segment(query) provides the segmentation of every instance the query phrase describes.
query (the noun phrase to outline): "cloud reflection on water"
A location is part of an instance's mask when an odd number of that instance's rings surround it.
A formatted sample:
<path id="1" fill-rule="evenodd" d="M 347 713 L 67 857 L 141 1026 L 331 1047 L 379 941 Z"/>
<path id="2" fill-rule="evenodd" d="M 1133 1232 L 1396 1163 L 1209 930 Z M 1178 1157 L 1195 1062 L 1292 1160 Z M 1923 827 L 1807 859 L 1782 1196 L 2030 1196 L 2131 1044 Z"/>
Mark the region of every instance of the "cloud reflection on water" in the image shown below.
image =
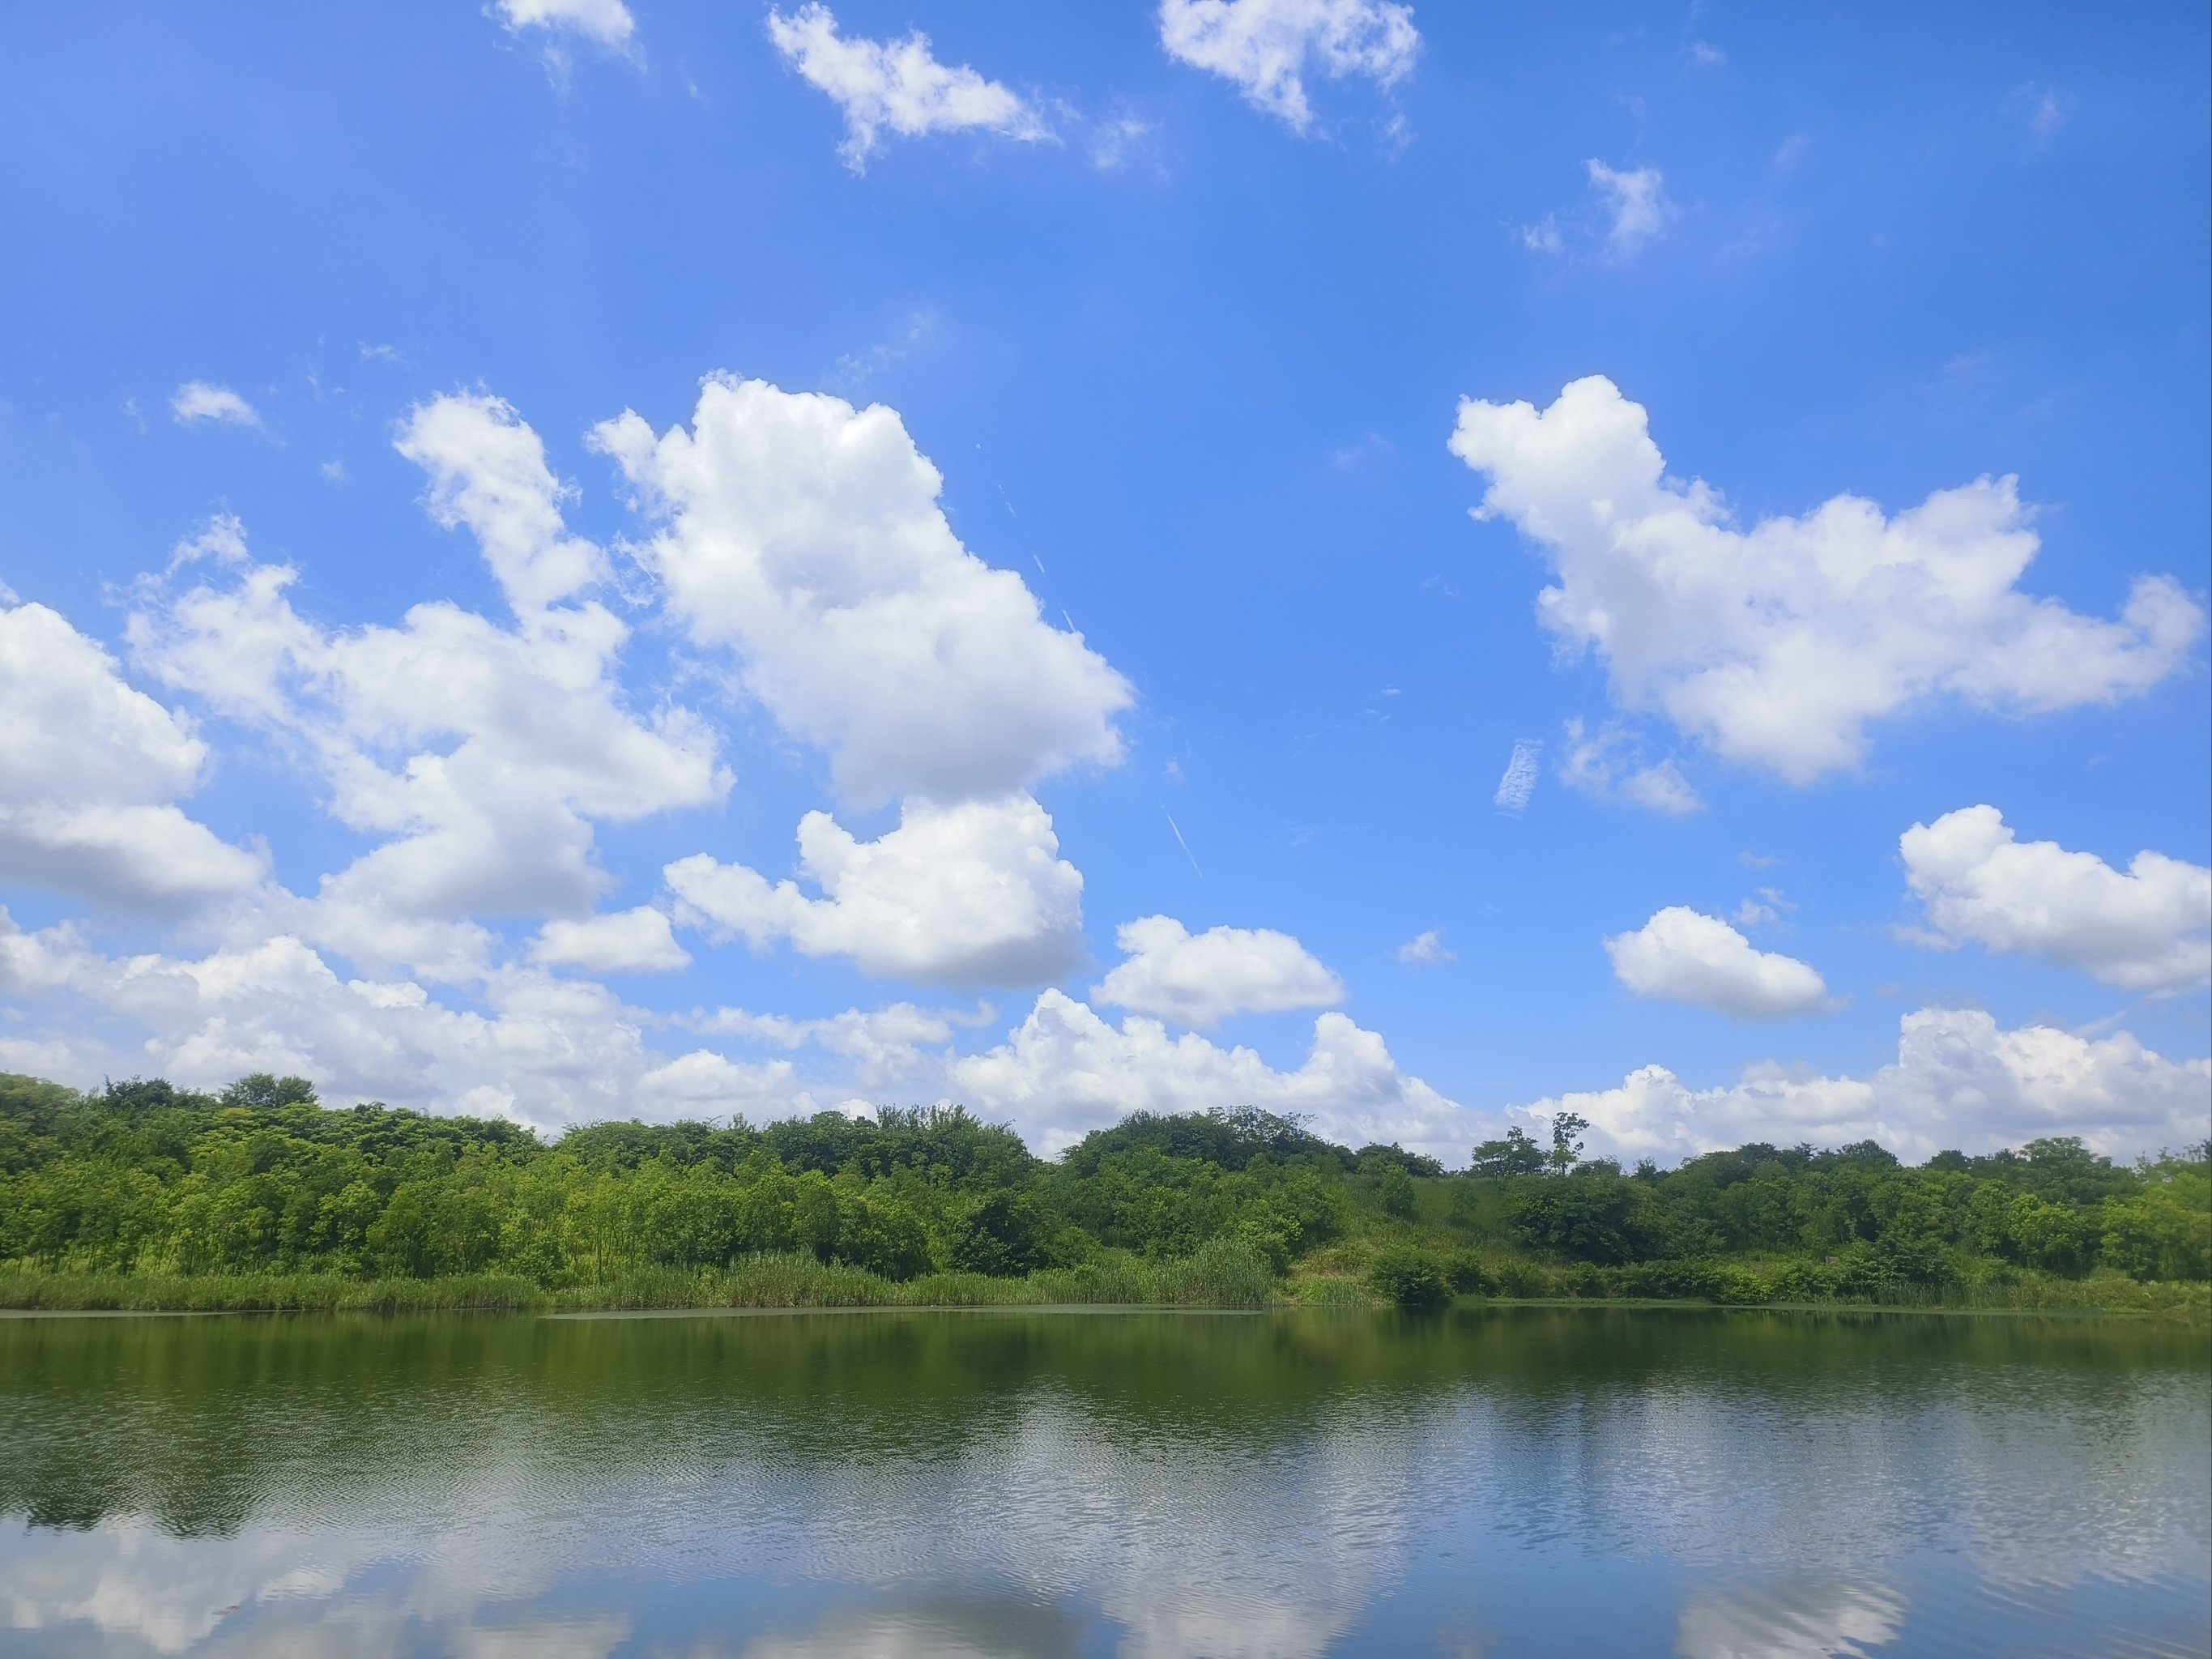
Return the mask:
<path id="1" fill-rule="evenodd" d="M 1728 1594 L 1710 1590 L 1699 1594 L 1681 1614 L 1674 1650 L 1680 1659 L 1844 1659 L 1892 1643 L 1899 1634 L 1907 1608 L 1904 1596 L 1873 1583 L 1808 1582 L 1766 1585 Z"/>
<path id="2" fill-rule="evenodd" d="M 61 1526 L 0 1525 L 0 1618 L 23 1650 L 250 1657 L 311 1650 L 349 1658 L 678 1656 L 716 1659 L 1114 1652 L 1127 1659 L 1389 1651 L 1392 1609 L 1418 1603 L 1433 1631 L 1543 1631 L 1553 1616 L 1601 1617 L 1632 1576 L 1658 1565 L 1687 1601 L 1673 1633 L 1684 1659 L 1838 1659 L 1896 1642 L 1935 1560 L 1954 1587 L 2121 1580 L 2203 1587 L 2210 1437 L 2201 1368 L 1945 1366 L 1942 1350 L 1884 1370 L 1861 1334 L 1813 1328 L 1808 1349 L 1728 1348 L 1765 1329 L 1569 1316 L 1337 1330 L 1270 1321 L 714 1322 L 449 1329 L 386 1375 L 369 1362 L 405 1345 L 406 1327 L 267 1328 L 228 1340 L 263 1346 L 198 1395 L 172 1380 L 222 1357 L 185 1332 L 84 1338 L 82 1375 L 36 1346 L 2 1352 L 0 1513 L 70 1516 Z M 210 1515 L 195 1481 L 228 1493 L 217 1522 Z M 1818 1359 L 1793 1379 L 1775 1353 Z"/>

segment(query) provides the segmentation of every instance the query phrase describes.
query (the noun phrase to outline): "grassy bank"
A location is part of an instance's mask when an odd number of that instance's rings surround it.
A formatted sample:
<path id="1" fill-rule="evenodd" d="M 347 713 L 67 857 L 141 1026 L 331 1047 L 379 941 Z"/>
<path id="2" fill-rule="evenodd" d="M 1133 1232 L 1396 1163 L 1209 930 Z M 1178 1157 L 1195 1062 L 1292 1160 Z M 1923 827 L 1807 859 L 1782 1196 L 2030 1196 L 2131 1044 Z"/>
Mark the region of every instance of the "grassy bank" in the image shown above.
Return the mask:
<path id="1" fill-rule="evenodd" d="M 1806 1297 L 1792 1279 L 1730 1264 L 1724 1281 L 1669 1283 L 1627 1271 L 1597 1273 L 1526 1261 L 1492 1265 L 1483 1288 L 1455 1290 L 1447 1276 L 1434 1293 L 1414 1292 L 1385 1275 L 1303 1272 L 1279 1279 L 1255 1251 L 1224 1243 L 1164 1263 L 1126 1257 L 1009 1279 L 970 1273 L 933 1273 L 901 1282 L 805 1255 L 757 1255 L 720 1270 L 640 1269 L 601 1285 L 548 1290 L 515 1275 L 490 1274 L 423 1279 L 356 1279 L 326 1273 L 258 1275 L 0 1272 L 0 1310 L 58 1311 L 398 1313 L 608 1311 L 726 1308 L 764 1310 L 1104 1306 L 1337 1310 L 1521 1302 L 1910 1309 L 1920 1310 L 2073 1312 L 2148 1316 L 2212 1325 L 2212 1288 L 2201 1284 L 2146 1284 L 2116 1275 L 1930 1289 L 1901 1285 L 1881 1295 Z"/>
<path id="2" fill-rule="evenodd" d="M 1509 1301 L 1686 1302 L 1711 1305 L 1875 1307 L 1962 1311 L 2008 1310 L 2152 1315 L 2212 1324 L 2212 1285 L 2196 1280 L 2143 1280 L 2106 1270 L 2067 1276 L 2000 1263 L 1972 1262 L 1969 1272 L 1932 1284 L 1866 1272 L 1857 1263 L 1750 1254 L 1725 1257 L 1687 1257 L 1615 1266 L 1548 1261 L 1509 1251 L 1441 1245 L 1416 1236 L 1378 1246 L 1370 1240 L 1352 1241 L 1315 1253 L 1291 1277 L 1287 1293 L 1300 1306 L 1350 1305 L 1363 1301 L 1412 1307 L 1438 1306 L 1468 1297 Z"/>
<path id="3" fill-rule="evenodd" d="M 546 1290 L 519 1276 L 492 1274 L 421 1279 L 356 1279 L 326 1273 L 265 1275 L 0 1272 L 0 1310 L 56 1311 L 307 1312 L 566 1311 L 708 1308 L 794 1309 L 1141 1304 L 1234 1309 L 1262 1307 L 1281 1301 L 1279 1288 L 1264 1258 L 1242 1244 L 1221 1240 L 1182 1258 L 1158 1262 L 1121 1255 L 1071 1268 L 1044 1269 L 1022 1277 L 996 1277 L 974 1273 L 934 1273 L 901 1281 L 801 1253 L 753 1255 L 721 1269 L 641 1268 L 598 1285 Z"/>

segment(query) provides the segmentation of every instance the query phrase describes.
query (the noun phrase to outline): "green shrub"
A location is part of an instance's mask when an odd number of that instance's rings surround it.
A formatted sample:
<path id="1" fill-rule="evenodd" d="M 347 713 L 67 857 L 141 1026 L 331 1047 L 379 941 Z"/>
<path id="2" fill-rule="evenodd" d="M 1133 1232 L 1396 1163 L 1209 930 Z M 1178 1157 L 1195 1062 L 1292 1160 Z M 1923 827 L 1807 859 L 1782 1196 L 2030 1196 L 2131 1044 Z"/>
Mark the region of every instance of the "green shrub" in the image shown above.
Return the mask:
<path id="1" fill-rule="evenodd" d="M 1470 1250 L 1460 1249 L 1449 1252 L 1442 1258 L 1442 1267 L 1446 1280 L 1454 1292 L 1465 1295 L 1492 1295 L 1498 1289 L 1498 1282 L 1480 1257 Z"/>
<path id="2" fill-rule="evenodd" d="M 1377 1252 L 1368 1269 L 1367 1282 L 1376 1293 L 1402 1309 L 1440 1307 L 1451 1300 L 1452 1290 L 1443 1265 L 1431 1254 L 1407 1247 L 1389 1247 Z"/>

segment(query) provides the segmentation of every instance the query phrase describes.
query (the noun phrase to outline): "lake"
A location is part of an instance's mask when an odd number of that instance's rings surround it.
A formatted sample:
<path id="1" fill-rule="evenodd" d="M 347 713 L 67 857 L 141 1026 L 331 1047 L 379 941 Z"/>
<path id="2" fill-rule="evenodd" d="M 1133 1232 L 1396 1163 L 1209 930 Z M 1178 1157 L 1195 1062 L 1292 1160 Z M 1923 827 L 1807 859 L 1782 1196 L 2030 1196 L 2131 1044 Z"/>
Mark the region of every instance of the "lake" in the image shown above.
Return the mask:
<path id="1" fill-rule="evenodd" d="M 2205 1654 L 2212 1644 L 2212 1343 L 2203 1333 L 2111 1320 L 1499 1306 L 1437 1316 L 1012 1311 L 540 1318 L 16 1317 L 0 1319 L 0 1648 L 9 1653 L 798 1658 L 801 1656 L 1686 1655 Z"/>

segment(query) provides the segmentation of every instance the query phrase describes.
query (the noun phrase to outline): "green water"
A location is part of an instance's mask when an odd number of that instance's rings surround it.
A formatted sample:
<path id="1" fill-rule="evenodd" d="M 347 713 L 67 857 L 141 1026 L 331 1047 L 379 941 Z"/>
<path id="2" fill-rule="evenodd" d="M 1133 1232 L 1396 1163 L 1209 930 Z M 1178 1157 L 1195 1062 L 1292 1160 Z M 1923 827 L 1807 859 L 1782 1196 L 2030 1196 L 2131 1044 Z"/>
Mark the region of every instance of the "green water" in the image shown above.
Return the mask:
<path id="1" fill-rule="evenodd" d="M 678 1656 L 1534 1654 L 1826 1655 L 2207 1653 L 2212 1641 L 2212 1345 L 2203 1334 L 2117 1321 L 1504 1308 L 1434 1318 L 1102 1312 L 888 1313 L 609 1318 L 0 1318 L 0 1650 L 9 1653 Z"/>

